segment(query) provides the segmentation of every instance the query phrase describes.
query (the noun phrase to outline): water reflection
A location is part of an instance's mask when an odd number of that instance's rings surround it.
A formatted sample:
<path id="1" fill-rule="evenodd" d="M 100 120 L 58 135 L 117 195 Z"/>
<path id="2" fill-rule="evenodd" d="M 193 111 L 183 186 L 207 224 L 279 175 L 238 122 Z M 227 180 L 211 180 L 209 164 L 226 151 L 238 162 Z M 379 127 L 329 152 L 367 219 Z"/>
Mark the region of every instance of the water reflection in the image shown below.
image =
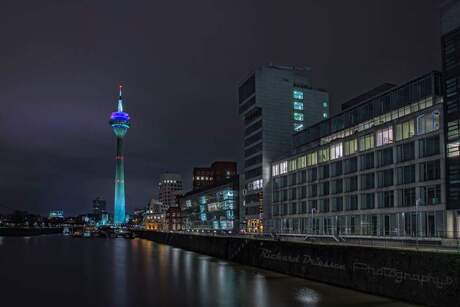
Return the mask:
<path id="1" fill-rule="evenodd" d="M 18 238 L 0 238 L 0 270 L 2 274 L 0 281 L 2 292 L 2 306 L 27 306 L 46 301 L 46 306 L 137 306 L 193 306 L 214 307 L 253 306 L 257 307 L 334 306 L 358 304 L 362 306 L 405 306 L 391 300 L 364 294 L 227 262 L 187 251 L 138 239 L 133 240 L 117 239 L 76 239 L 57 236 L 43 236 L 26 240 Z M 33 257 L 20 257 L 20 255 L 33 255 Z"/>
<path id="2" fill-rule="evenodd" d="M 320 301 L 320 296 L 318 292 L 314 290 L 308 288 L 304 288 L 299 290 L 296 296 L 296 297 L 299 301 L 303 303 L 308 304 L 308 306 L 316 306 Z"/>
<path id="3" fill-rule="evenodd" d="M 127 284 L 127 279 L 126 275 L 128 268 L 127 266 L 129 262 L 127 258 L 128 249 L 126 240 L 115 239 L 113 247 L 114 278 L 114 288 L 117 291 L 114 291 L 114 295 L 116 306 L 125 306 L 127 302 L 126 290 Z"/>
<path id="4" fill-rule="evenodd" d="M 254 278 L 254 289 L 256 306 L 259 307 L 267 306 L 268 305 L 267 298 L 269 296 L 267 292 L 267 282 L 265 278 L 262 274 L 256 274 Z"/>

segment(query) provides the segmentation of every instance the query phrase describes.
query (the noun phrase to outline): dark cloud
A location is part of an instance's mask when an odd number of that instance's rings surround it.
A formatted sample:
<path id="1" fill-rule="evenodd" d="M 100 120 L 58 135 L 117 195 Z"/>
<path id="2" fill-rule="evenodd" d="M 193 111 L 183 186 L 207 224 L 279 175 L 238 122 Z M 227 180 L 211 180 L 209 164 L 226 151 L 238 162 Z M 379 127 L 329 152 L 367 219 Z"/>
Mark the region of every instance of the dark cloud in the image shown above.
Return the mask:
<path id="1" fill-rule="evenodd" d="M 112 202 L 115 140 L 108 125 L 109 114 L 115 108 L 116 86 L 120 79 L 125 85 L 127 108 L 132 117 L 133 125 L 126 138 L 126 172 L 128 209 L 144 205 L 153 194 L 159 173 L 167 170 L 181 173 L 189 186 L 190 169 L 196 165 L 206 165 L 216 159 L 238 159 L 241 134 L 235 99 L 236 83 L 258 65 L 270 63 L 311 66 L 313 85 L 330 90 L 334 110 L 338 111 L 340 102 L 385 81 L 398 83 L 439 67 L 439 46 L 437 1 L 382 0 L 378 1 L 240 1 L 3 1 L 0 7 L 0 36 L 2 40 L 0 51 L 0 186 L 1 202 L 13 207 L 45 213 L 51 208 L 63 208 L 69 215 L 89 211 L 92 198 L 100 194 Z"/>

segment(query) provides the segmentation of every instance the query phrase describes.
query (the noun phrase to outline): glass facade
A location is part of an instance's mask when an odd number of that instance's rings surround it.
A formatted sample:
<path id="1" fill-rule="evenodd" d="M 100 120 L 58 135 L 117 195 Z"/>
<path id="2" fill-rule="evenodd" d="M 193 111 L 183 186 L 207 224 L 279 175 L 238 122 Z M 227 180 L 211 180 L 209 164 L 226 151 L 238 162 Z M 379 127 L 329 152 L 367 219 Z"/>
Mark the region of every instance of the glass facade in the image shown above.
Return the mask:
<path id="1" fill-rule="evenodd" d="M 289 159 L 273 162 L 272 167 L 273 193 L 272 216 L 276 231 L 280 233 L 349 236 L 418 237 L 447 237 L 449 229 L 446 220 L 446 193 L 442 178 L 444 153 L 440 145 L 444 142 L 441 126 L 443 114 L 443 101 L 438 86 L 440 81 L 438 73 L 432 73 L 375 98 L 368 102 L 346 111 L 328 120 L 329 132 L 336 123 L 339 128 L 331 135 L 325 134 L 310 143 L 306 143 Z M 364 105 L 381 106 L 380 112 L 371 107 L 372 112 L 368 113 L 378 117 L 368 122 L 368 117 L 357 114 L 358 120 L 353 119 L 354 109 L 361 109 Z M 338 125 L 336 120 L 350 115 L 354 125 L 353 132 L 347 132 L 346 124 Z M 406 102 L 391 93 L 405 93 Z M 289 166 L 292 161 L 297 161 L 295 168 Z M 305 159 L 305 163 L 298 163 L 299 159 Z M 306 130 L 316 129 L 312 126 Z M 284 171 L 276 171 L 283 167 Z M 367 120 L 360 123 L 359 119 Z M 411 92 L 415 87 L 417 92 Z M 389 104 L 379 104 L 384 101 Z"/>
<path id="2" fill-rule="evenodd" d="M 456 209 L 456 213 L 452 214 L 450 223 L 460 230 L 460 135 L 459 131 L 460 113 L 460 21 L 460 17 L 453 15 L 449 18 L 449 11 L 455 6 L 451 7 L 446 7 L 447 16 L 441 18 L 443 25 L 443 35 L 441 39 L 443 72 L 444 79 L 445 119 L 445 134 L 447 139 L 446 144 L 447 157 L 446 161 L 448 189 L 448 200 L 447 204 L 449 208 Z M 457 13 L 459 5 L 457 1 Z M 428 118 L 428 126 L 430 122 Z"/>
<path id="3" fill-rule="evenodd" d="M 189 192 L 181 198 L 181 207 L 183 219 L 184 231 L 213 232 L 237 232 L 239 219 L 238 211 L 238 193 L 239 185 L 237 179 L 232 179 L 223 184 L 196 191 Z M 254 181 L 254 188 L 258 188 L 261 182 Z"/>

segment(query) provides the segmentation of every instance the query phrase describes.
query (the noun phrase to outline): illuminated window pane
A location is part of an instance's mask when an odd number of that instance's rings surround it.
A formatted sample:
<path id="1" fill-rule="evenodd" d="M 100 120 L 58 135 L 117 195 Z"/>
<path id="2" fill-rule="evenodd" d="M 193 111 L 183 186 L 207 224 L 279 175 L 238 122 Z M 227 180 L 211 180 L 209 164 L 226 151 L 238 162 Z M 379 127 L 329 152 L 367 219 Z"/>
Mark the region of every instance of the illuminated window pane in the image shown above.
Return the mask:
<path id="1" fill-rule="evenodd" d="M 279 164 L 275 164 L 274 166 L 273 164 L 272 171 L 272 176 L 278 176 L 279 174 L 280 168 Z"/>
<path id="2" fill-rule="evenodd" d="M 381 146 L 386 144 L 390 144 L 393 143 L 393 130 L 392 126 L 389 126 L 389 127 L 382 129 L 378 130 L 377 133 L 376 138 L 377 142 L 377 146 Z"/>
<path id="3" fill-rule="evenodd" d="M 298 112 L 294 112 L 294 120 L 298 121 L 302 121 L 304 120 L 304 116 L 303 114 Z"/>
<path id="4" fill-rule="evenodd" d="M 302 157 L 298 157 L 297 161 L 297 165 L 298 169 L 303 168 L 307 167 L 306 166 L 306 156 L 300 156 Z"/>
<path id="5" fill-rule="evenodd" d="M 460 120 L 455 120 L 448 123 L 448 139 L 449 141 L 453 141 L 459 138 L 460 138 Z"/>
<path id="6" fill-rule="evenodd" d="M 284 174 L 287 173 L 287 161 L 283 161 L 285 162 L 281 162 L 280 165 L 280 174 Z"/>
<path id="7" fill-rule="evenodd" d="M 343 150 L 342 143 L 339 143 L 331 145 L 330 150 L 331 160 L 333 160 L 339 158 L 343 156 Z"/>
<path id="8" fill-rule="evenodd" d="M 328 116 L 328 114 L 327 113 L 323 113 L 323 118 L 327 118 Z"/>
<path id="9" fill-rule="evenodd" d="M 360 145 L 360 151 L 365 151 L 374 148 L 374 136 L 373 134 L 369 134 L 362 137 L 360 137 L 360 142 L 359 147 Z"/>
<path id="10" fill-rule="evenodd" d="M 448 143 L 447 146 L 447 156 L 450 157 L 456 157 L 460 156 L 460 142 L 456 142 L 452 143 Z"/>
<path id="11" fill-rule="evenodd" d="M 295 101 L 297 102 L 293 102 L 293 106 L 294 110 L 302 110 L 304 109 L 304 105 L 303 102 L 299 102 Z"/>
<path id="12" fill-rule="evenodd" d="M 293 98 L 296 99 L 303 99 L 303 92 L 298 90 L 293 90 Z"/>
<path id="13" fill-rule="evenodd" d="M 301 130 L 304 129 L 304 124 L 302 123 L 295 123 L 293 124 L 294 130 L 295 132 L 296 130 L 296 132 Z"/>
<path id="14" fill-rule="evenodd" d="M 297 169 L 297 161 L 295 158 L 294 160 L 290 160 L 288 164 L 288 170 L 289 172 L 294 171 Z"/>
<path id="15" fill-rule="evenodd" d="M 323 107 L 326 108 L 328 107 L 328 102 L 324 101 L 326 102 L 323 102 Z"/>
<path id="16" fill-rule="evenodd" d="M 309 166 L 316 165 L 317 163 L 317 152 L 315 152 L 307 154 L 307 165 Z"/>
<path id="17" fill-rule="evenodd" d="M 319 161 L 320 162 L 324 162 L 329 161 L 330 156 L 330 152 L 328 147 L 323 149 L 322 149 L 318 151 Z"/>
<path id="18" fill-rule="evenodd" d="M 410 120 L 396 125 L 396 141 L 398 141 L 406 139 L 411 137 L 415 135 L 415 127 L 414 120 Z"/>
<path id="19" fill-rule="evenodd" d="M 344 155 L 350 155 L 356 153 L 358 150 L 358 143 L 357 139 L 353 139 L 344 142 Z"/>
<path id="20" fill-rule="evenodd" d="M 440 121 L 440 112 L 438 111 L 434 111 L 434 112 L 421 115 L 417 117 L 417 134 L 423 134 L 431 132 L 439 129 Z"/>

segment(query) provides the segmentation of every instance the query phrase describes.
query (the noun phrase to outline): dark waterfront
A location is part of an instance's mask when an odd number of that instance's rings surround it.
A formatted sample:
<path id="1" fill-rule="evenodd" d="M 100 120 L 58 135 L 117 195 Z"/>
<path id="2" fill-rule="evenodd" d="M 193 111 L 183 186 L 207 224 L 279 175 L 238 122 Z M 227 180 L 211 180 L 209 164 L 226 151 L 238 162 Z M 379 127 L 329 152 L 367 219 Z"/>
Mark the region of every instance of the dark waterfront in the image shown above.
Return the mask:
<path id="1" fill-rule="evenodd" d="M 123 239 L 79 239 L 53 235 L 47 236 L 24 238 L 14 238 L 0 237 L 1 307 L 16 306 L 258 306 L 263 307 L 282 306 L 410 306 L 390 299 L 374 296 L 248 267 L 242 266 L 206 256 L 140 239 L 131 240 Z"/>

